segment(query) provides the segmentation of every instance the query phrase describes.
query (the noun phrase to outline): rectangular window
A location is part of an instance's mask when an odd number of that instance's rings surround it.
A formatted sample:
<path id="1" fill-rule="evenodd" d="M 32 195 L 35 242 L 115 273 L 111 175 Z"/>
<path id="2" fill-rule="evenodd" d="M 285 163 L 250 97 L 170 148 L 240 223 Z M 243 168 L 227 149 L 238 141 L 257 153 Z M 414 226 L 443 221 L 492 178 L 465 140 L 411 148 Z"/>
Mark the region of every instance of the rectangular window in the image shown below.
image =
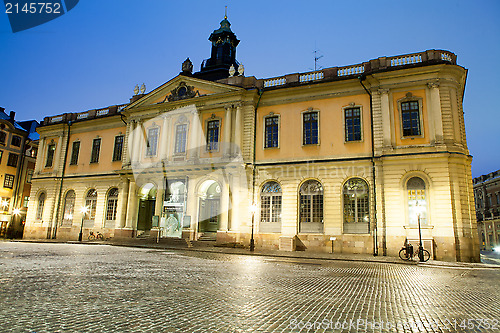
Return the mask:
<path id="1" fill-rule="evenodd" d="M 106 214 L 106 220 L 110 221 L 115 220 L 116 220 L 117 210 L 117 199 L 115 198 L 112 198 L 108 199 Z"/>
<path id="2" fill-rule="evenodd" d="M 45 167 L 52 167 L 53 163 L 54 156 L 56 148 L 56 145 L 54 144 L 49 144 L 48 146 L 46 163 Z"/>
<path id="3" fill-rule="evenodd" d="M 305 145 L 314 144 L 318 144 L 318 112 L 308 112 L 303 114 L 303 144 Z"/>
<path id="4" fill-rule="evenodd" d="M 151 128 L 148 130 L 147 139 L 147 145 L 146 156 L 156 156 L 157 152 L 158 137 L 159 129 L 159 128 L 155 127 L 157 128 Z"/>
<path id="5" fill-rule="evenodd" d="M 6 140 L 6 136 L 7 136 L 5 132 L 4 131 L 0 131 L 0 144 L 5 145 Z"/>
<path id="6" fill-rule="evenodd" d="M 207 122 L 207 150 L 210 151 L 217 151 L 219 147 L 218 145 L 219 141 L 219 120 L 212 120 Z"/>
<path id="7" fill-rule="evenodd" d="M 91 159 L 90 163 L 98 163 L 99 161 L 99 155 L 100 151 L 101 139 L 99 138 L 93 140 L 92 150 L 91 155 Z"/>
<path id="8" fill-rule="evenodd" d="M 1 199 L 0 197 L 0 209 L 5 210 L 3 211 L 8 211 L 9 209 L 10 202 L 10 198 L 6 197 L 2 197 Z"/>
<path id="9" fill-rule="evenodd" d="M 18 135 L 13 135 L 12 138 L 11 142 L 12 146 L 20 147 L 21 145 L 21 141 L 22 141 L 21 137 L 17 136 Z"/>
<path id="10" fill-rule="evenodd" d="M 279 126 L 279 117 L 277 116 L 272 116 L 270 117 L 266 117 L 265 120 L 265 148 L 269 148 L 278 147 L 279 129 L 278 124 Z"/>
<path id="11" fill-rule="evenodd" d="M 2 154 L 3 156 L 3 151 L 0 151 L 0 162 L 1 164 Z"/>
<path id="12" fill-rule="evenodd" d="M 349 108 L 345 110 L 345 142 L 354 141 L 361 141 L 361 121 L 360 108 Z"/>
<path id="13" fill-rule="evenodd" d="M 186 149 L 187 126 L 187 124 L 181 124 L 176 126 L 176 131 L 175 148 L 175 152 L 176 154 L 185 153 Z"/>
<path id="14" fill-rule="evenodd" d="M 420 122 L 419 101 L 411 101 L 409 102 L 405 102 L 401 103 L 402 115 L 402 119 L 403 137 L 410 136 L 417 136 L 421 135 Z"/>
<path id="15" fill-rule="evenodd" d="M 29 200 L 29 196 L 24 196 L 23 205 L 24 208 L 28 208 Z"/>
<path id="16" fill-rule="evenodd" d="M 496 201 L 497 205 L 500 205 L 500 193 L 496 193 Z"/>
<path id="17" fill-rule="evenodd" d="M 14 180 L 14 175 L 6 174 L 5 176 L 4 183 L 4 187 L 12 189 L 13 188 Z"/>
<path id="18" fill-rule="evenodd" d="M 122 157 L 122 153 L 124 140 L 124 136 L 122 135 L 120 135 L 115 137 L 115 140 L 113 153 L 113 157 L 112 161 L 121 161 Z"/>
<path id="19" fill-rule="evenodd" d="M 79 153 L 80 145 L 80 141 L 74 141 L 72 145 L 72 153 L 70 163 L 70 165 L 74 165 L 78 164 Z"/>
<path id="20" fill-rule="evenodd" d="M 32 181 L 33 173 L 34 171 L 35 170 L 31 169 L 27 171 L 26 180 L 27 183 L 31 183 Z"/>
<path id="21" fill-rule="evenodd" d="M 18 162 L 18 155 L 13 153 L 9 153 L 7 164 L 7 166 L 16 167 Z"/>

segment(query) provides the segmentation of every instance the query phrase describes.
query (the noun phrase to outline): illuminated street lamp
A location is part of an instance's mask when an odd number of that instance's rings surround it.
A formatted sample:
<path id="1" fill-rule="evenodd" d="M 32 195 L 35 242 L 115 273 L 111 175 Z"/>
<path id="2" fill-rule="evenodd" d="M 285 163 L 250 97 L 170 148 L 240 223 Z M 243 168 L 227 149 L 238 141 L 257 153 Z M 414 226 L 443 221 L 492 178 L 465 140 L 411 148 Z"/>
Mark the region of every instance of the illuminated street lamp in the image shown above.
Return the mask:
<path id="1" fill-rule="evenodd" d="M 254 218 L 258 208 L 257 204 L 253 203 L 250 208 L 252 213 L 251 233 L 250 246 L 250 251 L 252 251 L 253 252 L 255 248 L 254 239 Z"/>
<path id="2" fill-rule="evenodd" d="M 21 213 L 20 209 L 16 208 L 13 210 L 13 214 L 17 216 L 20 215 L 20 211 Z"/>
<path id="3" fill-rule="evenodd" d="M 424 262 L 424 255 L 422 243 L 421 228 L 421 221 L 420 223 L 421 215 L 426 207 L 424 207 L 419 205 L 417 200 L 417 202 L 415 208 L 415 212 L 417 213 L 417 217 L 419 234 L 419 243 L 418 254 L 419 260 L 420 262 Z"/>
<path id="4" fill-rule="evenodd" d="M 80 241 L 81 243 L 83 236 L 83 228 L 84 218 L 87 212 L 88 212 L 88 208 L 87 206 L 83 206 L 80 210 L 81 214 L 82 212 L 81 226 L 78 241 Z"/>

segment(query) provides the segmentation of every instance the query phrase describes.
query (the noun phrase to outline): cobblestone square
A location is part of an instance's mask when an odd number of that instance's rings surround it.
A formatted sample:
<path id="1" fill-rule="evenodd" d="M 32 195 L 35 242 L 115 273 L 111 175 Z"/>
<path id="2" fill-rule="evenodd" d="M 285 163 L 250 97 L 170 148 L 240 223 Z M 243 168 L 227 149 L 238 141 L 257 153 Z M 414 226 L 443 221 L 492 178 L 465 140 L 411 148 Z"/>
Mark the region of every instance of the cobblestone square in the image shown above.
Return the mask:
<path id="1" fill-rule="evenodd" d="M 500 308 L 499 287 L 500 270 L 491 268 L 435 267 L 389 263 L 315 260 L 121 247 L 103 245 L 49 244 L 2 242 L 0 246 L 0 332 L 358 332 L 492 332 L 499 331 Z"/>

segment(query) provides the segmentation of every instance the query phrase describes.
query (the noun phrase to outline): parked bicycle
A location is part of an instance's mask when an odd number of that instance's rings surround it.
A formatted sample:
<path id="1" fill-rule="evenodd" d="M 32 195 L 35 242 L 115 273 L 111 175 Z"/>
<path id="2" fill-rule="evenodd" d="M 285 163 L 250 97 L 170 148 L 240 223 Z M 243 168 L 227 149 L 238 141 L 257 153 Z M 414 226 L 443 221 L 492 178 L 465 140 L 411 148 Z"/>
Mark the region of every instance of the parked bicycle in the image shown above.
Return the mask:
<path id="1" fill-rule="evenodd" d="M 104 240 L 104 235 L 99 232 L 94 233 L 93 231 L 90 231 L 88 238 L 89 241 L 96 240 L 96 239 L 99 240 Z"/>
<path id="2" fill-rule="evenodd" d="M 406 241 L 405 240 L 405 245 L 403 246 L 399 252 L 399 256 L 402 260 L 409 261 L 414 259 L 412 258 L 416 258 L 419 261 L 422 256 L 422 261 L 427 262 L 430 258 L 430 252 L 424 249 L 423 247 L 419 246 L 418 248 L 414 249 L 413 245 Z M 420 251 L 422 251 L 422 254 L 420 254 Z"/>

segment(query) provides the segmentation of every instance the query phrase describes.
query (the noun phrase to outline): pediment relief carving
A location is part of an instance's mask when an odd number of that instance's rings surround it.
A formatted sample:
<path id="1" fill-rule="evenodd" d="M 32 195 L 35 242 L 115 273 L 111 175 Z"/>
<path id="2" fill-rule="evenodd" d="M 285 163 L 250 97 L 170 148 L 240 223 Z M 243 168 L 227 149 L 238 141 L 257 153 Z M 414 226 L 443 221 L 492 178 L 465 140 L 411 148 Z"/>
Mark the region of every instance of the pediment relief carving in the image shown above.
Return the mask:
<path id="1" fill-rule="evenodd" d="M 189 86 L 184 82 L 180 82 L 180 83 L 175 89 L 171 90 L 171 93 L 167 98 L 169 102 L 181 100 L 191 98 L 198 96 L 201 96 L 198 90 L 195 91 L 193 86 Z"/>

